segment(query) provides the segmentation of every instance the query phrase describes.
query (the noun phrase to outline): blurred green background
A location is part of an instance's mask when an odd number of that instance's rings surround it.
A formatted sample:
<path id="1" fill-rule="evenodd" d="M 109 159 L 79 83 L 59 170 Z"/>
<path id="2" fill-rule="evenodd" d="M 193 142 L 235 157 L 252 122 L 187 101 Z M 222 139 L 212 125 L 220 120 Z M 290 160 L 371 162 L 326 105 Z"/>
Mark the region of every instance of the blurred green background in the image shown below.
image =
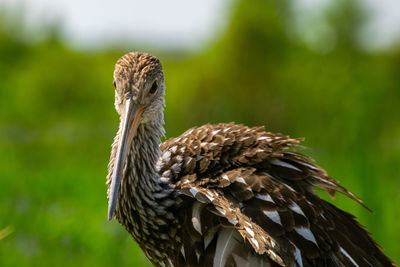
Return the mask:
<path id="1" fill-rule="evenodd" d="M 340 207 L 355 214 L 361 223 L 367 226 L 376 241 L 383 246 L 385 253 L 396 262 L 400 262 L 400 68 L 400 44 L 378 52 L 365 52 L 356 37 L 368 17 L 354 1 L 335 1 L 321 16 L 311 19 L 307 26 L 315 30 L 312 38 L 315 49 L 306 44 L 298 31 L 294 31 L 297 22 L 288 1 L 235 1 L 225 30 L 212 40 L 195 51 L 148 50 L 143 46 L 89 50 L 74 49 L 63 43 L 56 27 L 48 29 L 48 38 L 42 42 L 28 43 L 23 40 L 24 30 L 19 18 L 0 16 L 0 232 L 0 266 L 142 266 L 150 264 L 127 233 L 114 221 L 106 221 L 107 206 L 105 180 L 111 143 L 118 124 L 118 118 L 113 106 L 114 90 L 112 86 L 112 74 L 115 61 L 126 52 L 139 49 L 159 56 L 164 66 L 167 89 L 166 125 L 167 137 L 177 136 L 189 127 L 202 124 L 233 121 L 251 126 L 265 125 L 267 130 L 288 134 L 294 137 L 306 137 L 304 153 L 313 156 L 328 173 L 361 198 L 375 213 L 371 214 L 352 201 L 339 194 L 333 202 Z M 325 28 L 334 33 L 330 37 L 323 34 Z"/>

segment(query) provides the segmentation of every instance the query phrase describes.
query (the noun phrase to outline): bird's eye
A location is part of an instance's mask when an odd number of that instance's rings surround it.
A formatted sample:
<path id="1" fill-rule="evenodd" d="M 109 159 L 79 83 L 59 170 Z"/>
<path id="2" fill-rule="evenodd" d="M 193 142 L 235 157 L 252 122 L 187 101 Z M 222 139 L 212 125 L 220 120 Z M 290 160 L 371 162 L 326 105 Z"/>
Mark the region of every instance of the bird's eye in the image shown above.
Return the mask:
<path id="1" fill-rule="evenodd" d="M 116 81 L 114 79 L 113 84 L 113 86 L 116 90 Z"/>
<path id="2" fill-rule="evenodd" d="M 150 94 L 154 94 L 157 90 L 158 86 L 157 82 L 154 82 L 151 87 L 149 91 Z"/>

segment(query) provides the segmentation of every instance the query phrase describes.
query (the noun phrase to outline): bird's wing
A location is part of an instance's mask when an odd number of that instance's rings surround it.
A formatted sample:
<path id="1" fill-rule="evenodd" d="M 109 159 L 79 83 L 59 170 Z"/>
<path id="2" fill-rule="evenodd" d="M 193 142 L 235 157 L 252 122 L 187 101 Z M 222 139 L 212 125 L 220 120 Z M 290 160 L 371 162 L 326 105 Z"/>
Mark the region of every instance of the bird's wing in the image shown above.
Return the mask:
<path id="1" fill-rule="evenodd" d="M 277 134 L 267 133 L 261 128 L 251 128 L 233 124 L 219 124 L 190 129 L 180 137 L 166 141 L 162 146 L 164 162 L 160 164 L 160 173 L 169 178 L 184 196 L 182 212 L 185 217 L 187 240 L 183 240 L 183 254 L 185 260 L 213 263 L 215 267 L 232 264 L 237 266 L 252 262 L 253 267 L 272 260 L 270 264 L 306 266 L 311 265 L 361 266 L 371 264 L 375 266 L 393 264 L 384 255 L 366 231 L 354 220 L 353 216 L 320 199 L 313 191 L 314 186 L 320 186 L 332 195 L 338 191 L 361 203 L 359 199 L 328 176 L 325 171 L 312 163 L 303 155 L 285 150 L 296 146 L 300 140 Z"/>
<path id="2" fill-rule="evenodd" d="M 289 183 L 296 183 L 307 189 L 311 189 L 316 186 L 320 186 L 332 196 L 337 192 L 341 192 L 359 203 L 363 205 L 361 200 L 345 188 L 339 185 L 337 181 L 328 176 L 324 170 L 312 163 L 312 159 L 302 154 L 285 151 L 290 148 L 303 148 L 297 144 L 304 139 L 294 138 L 277 133 L 265 132 L 263 127 L 250 128 L 242 125 L 229 123 L 212 125 L 208 124 L 201 127 L 190 129 L 177 138 L 171 138 L 161 144 L 162 156 L 158 164 L 160 175 L 164 174 L 172 179 L 172 183 L 178 183 L 181 178 L 186 175 L 195 174 L 201 178 L 206 177 L 213 177 L 225 171 L 239 167 L 254 167 L 258 169 L 264 169 L 277 178 Z"/>

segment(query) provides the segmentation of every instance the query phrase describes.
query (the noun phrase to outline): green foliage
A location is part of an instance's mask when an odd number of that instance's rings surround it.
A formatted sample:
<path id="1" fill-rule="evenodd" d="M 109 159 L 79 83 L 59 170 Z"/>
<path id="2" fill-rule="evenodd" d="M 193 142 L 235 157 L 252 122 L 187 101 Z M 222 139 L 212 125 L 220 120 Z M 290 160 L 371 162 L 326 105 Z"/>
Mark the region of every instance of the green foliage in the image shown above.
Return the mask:
<path id="1" fill-rule="evenodd" d="M 267 130 L 286 133 L 294 137 L 308 137 L 304 145 L 313 148 L 305 151 L 345 186 L 362 198 L 376 214 L 370 214 L 348 199 L 338 196 L 334 203 L 355 214 L 397 263 L 400 259 L 400 230 L 396 222 L 400 220 L 400 126 L 399 53 L 371 55 L 359 50 L 355 36 L 359 29 L 361 20 L 355 5 L 335 5 L 328 13 L 328 20 L 336 35 L 336 44 L 332 50 L 323 54 L 312 51 L 293 32 L 293 17 L 287 1 L 264 1 L 238 2 L 229 27 L 215 44 L 196 55 L 181 57 L 169 53 L 158 55 L 164 63 L 167 87 L 166 129 L 168 137 L 178 135 L 191 126 L 207 123 L 234 121 L 252 126 L 266 125 Z M 4 29 L 0 29 L 0 182 L 0 230 L 10 225 L 14 231 L 0 241 L 0 266 L 142 266 L 149 263 L 127 233 L 115 222 L 106 222 L 107 205 L 105 179 L 110 147 L 118 123 L 113 104 L 112 72 L 114 63 L 125 51 L 115 51 L 87 54 L 71 50 L 54 38 L 41 44 L 28 45 Z"/>

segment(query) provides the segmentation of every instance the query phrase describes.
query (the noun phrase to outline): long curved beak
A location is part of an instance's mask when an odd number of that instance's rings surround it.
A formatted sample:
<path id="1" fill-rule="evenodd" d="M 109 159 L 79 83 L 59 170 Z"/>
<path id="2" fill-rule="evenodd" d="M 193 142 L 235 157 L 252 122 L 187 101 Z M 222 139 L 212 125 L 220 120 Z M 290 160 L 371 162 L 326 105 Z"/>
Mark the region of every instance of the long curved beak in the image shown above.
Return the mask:
<path id="1" fill-rule="evenodd" d="M 141 120 L 142 114 L 144 110 L 144 106 L 136 104 L 130 97 L 125 104 L 125 109 L 124 116 L 122 119 L 122 129 L 120 135 L 119 143 L 116 156 L 114 163 L 114 167 L 112 177 L 110 192 L 108 211 L 108 220 L 110 221 L 113 217 L 117 201 L 118 193 L 125 161 L 127 156 L 128 150 L 136 133 Z"/>

